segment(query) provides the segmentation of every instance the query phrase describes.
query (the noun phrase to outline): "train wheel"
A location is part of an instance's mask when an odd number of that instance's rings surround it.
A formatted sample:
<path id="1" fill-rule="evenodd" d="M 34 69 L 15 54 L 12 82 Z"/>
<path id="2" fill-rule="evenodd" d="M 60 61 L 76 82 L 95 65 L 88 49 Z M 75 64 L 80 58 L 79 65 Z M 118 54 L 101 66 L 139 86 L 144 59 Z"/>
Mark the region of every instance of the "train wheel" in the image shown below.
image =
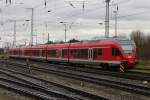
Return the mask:
<path id="1" fill-rule="evenodd" d="M 125 64 L 120 64 L 119 67 L 119 72 L 124 73 L 126 71 L 126 67 Z"/>

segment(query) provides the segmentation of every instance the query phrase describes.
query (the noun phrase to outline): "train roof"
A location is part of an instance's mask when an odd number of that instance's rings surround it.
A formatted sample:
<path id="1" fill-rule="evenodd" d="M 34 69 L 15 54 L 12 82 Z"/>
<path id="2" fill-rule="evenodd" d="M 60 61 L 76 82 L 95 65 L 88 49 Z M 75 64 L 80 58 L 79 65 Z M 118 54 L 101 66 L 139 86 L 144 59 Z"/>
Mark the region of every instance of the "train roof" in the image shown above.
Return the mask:
<path id="1" fill-rule="evenodd" d="M 28 50 L 39 49 L 43 49 L 47 47 L 52 49 L 63 48 L 68 48 L 69 45 L 71 49 L 72 48 L 81 47 L 82 48 L 83 47 L 87 47 L 102 46 L 107 46 L 116 45 L 117 47 L 118 43 L 117 41 L 94 41 L 96 42 L 92 41 L 94 42 L 82 42 L 68 43 L 54 44 L 45 44 L 41 45 L 27 46 L 13 48 L 10 50 L 15 50 L 19 49 L 24 50 L 24 49 Z"/>
<path id="2" fill-rule="evenodd" d="M 103 46 L 107 45 L 111 45 L 118 44 L 117 41 L 96 41 L 94 42 L 81 42 L 69 43 L 55 44 L 46 44 L 47 46 L 53 48 L 54 47 L 55 49 L 56 45 L 58 47 L 63 47 L 61 48 L 65 47 L 63 48 L 70 46 L 82 46 L 83 44 L 84 48 L 86 46 L 94 45 L 92 46 L 96 45 L 94 46 L 99 45 L 103 45 Z"/>
<path id="3" fill-rule="evenodd" d="M 119 43 L 120 44 L 131 44 L 135 45 L 134 41 L 124 37 L 112 37 L 108 38 L 98 38 L 94 40 L 91 41 L 115 41 Z"/>
<path id="4" fill-rule="evenodd" d="M 112 37 L 108 38 L 98 38 L 94 40 L 89 40 L 77 42 L 71 43 L 57 43 L 47 44 L 43 44 L 31 46 L 26 46 L 11 48 L 11 50 L 18 49 L 40 49 L 48 47 L 49 48 L 68 48 L 69 45 L 72 47 L 85 46 L 83 47 L 89 46 L 93 46 L 102 45 L 100 46 L 109 45 L 116 45 L 121 44 L 119 45 L 126 44 L 131 44 L 135 45 L 135 44 L 132 40 L 122 37 Z"/>

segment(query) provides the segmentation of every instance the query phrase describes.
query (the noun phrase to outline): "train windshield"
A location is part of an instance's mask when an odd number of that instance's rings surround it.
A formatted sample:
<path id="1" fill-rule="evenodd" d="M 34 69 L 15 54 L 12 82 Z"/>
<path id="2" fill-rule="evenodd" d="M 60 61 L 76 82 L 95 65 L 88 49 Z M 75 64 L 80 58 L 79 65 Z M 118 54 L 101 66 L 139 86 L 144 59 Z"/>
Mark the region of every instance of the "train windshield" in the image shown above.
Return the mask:
<path id="1" fill-rule="evenodd" d="M 121 46 L 125 53 L 132 53 L 132 52 L 134 48 L 134 46 L 132 45 L 126 45 L 125 44 L 121 45 Z"/>
<path id="2" fill-rule="evenodd" d="M 125 41 L 120 41 L 121 46 L 125 53 L 132 53 L 135 48 L 135 43 L 133 41 L 129 40 L 123 40 Z"/>

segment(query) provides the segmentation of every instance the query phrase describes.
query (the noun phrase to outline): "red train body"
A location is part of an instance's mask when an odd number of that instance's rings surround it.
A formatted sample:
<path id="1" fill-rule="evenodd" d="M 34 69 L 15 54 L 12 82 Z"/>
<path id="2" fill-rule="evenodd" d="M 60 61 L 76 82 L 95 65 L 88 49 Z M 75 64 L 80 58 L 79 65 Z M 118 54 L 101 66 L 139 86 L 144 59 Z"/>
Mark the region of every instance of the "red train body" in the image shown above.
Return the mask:
<path id="1" fill-rule="evenodd" d="M 133 42 L 129 41 L 110 40 L 100 40 L 102 41 L 88 42 L 82 42 L 72 43 L 54 44 L 50 44 L 31 46 L 27 46 L 15 48 L 10 49 L 10 57 L 16 57 L 34 59 L 44 60 L 51 61 L 63 62 L 77 64 L 84 64 L 99 65 L 103 67 L 118 67 L 118 65 L 120 69 L 120 65 L 123 65 L 124 68 L 131 68 L 135 67 L 136 61 L 136 48 Z"/>

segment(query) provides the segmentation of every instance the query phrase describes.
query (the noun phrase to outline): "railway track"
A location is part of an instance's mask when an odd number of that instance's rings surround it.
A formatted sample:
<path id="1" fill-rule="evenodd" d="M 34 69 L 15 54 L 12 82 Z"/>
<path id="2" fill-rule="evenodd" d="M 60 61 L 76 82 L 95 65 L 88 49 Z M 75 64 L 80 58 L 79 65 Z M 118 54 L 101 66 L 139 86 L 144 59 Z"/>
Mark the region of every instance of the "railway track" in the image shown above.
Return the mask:
<path id="1" fill-rule="evenodd" d="M 35 64 L 43 66 L 48 68 L 49 67 L 53 67 L 61 69 L 65 70 L 63 69 L 67 69 L 72 70 L 83 72 L 94 74 L 103 75 L 107 75 L 120 78 L 124 78 L 129 79 L 143 81 L 150 81 L 150 74 L 148 73 L 137 72 L 129 71 L 125 73 L 122 73 L 110 71 L 103 70 L 100 68 L 90 67 L 84 66 L 86 67 L 81 66 L 83 67 L 77 66 L 72 66 L 65 64 L 57 64 L 43 63 L 35 62 L 31 62 L 31 64 L 32 66 L 32 63 Z M 26 62 L 22 63 L 26 65 Z"/>
<path id="2" fill-rule="evenodd" d="M 54 74 L 66 77 L 80 80 L 93 83 L 100 85 L 107 86 L 121 90 L 124 90 L 130 92 L 147 96 L 150 96 L 150 86 L 148 85 L 144 85 L 139 82 L 138 84 L 137 81 L 135 81 L 131 82 L 131 80 L 119 78 L 109 77 L 111 76 L 107 77 L 103 75 L 104 76 L 102 76 L 95 74 L 88 73 L 80 71 L 76 71 L 68 69 L 64 69 L 64 67 L 62 71 L 62 69 L 54 68 L 56 66 L 46 67 L 38 67 L 32 66 L 32 70 L 34 70 L 45 73 Z M 27 68 L 25 64 L 21 64 L 11 63 L 11 66 L 19 66 L 23 68 Z"/>
<path id="3" fill-rule="evenodd" d="M 60 96 L 56 96 L 56 93 L 55 96 L 52 92 L 50 93 L 54 95 L 50 95 L 44 92 L 45 91 L 40 88 L 32 85 L 30 85 L 25 83 L 21 81 L 16 81 L 16 79 L 10 79 L 12 80 L 3 77 L 3 79 L 1 76 L 0 81 L 0 86 L 14 91 L 18 93 L 22 93 L 29 96 L 33 97 L 37 99 L 44 100 L 51 100 L 62 99 L 62 97 Z"/>
<path id="4" fill-rule="evenodd" d="M 0 73 L 2 73 L 15 78 L 16 79 L 24 81 L 22 82 L 24 83 L 31 84 L 31 86 L 41 89 L 40 91 L 43 91 L 47 93 L 48 94 L 52 94 L 52 93 L 57 96 L 61 98 L 61 99 L 68 100 L 92 100 L 93 98 L 97 100 L 108 100 L 108 99 L 94 95 L 95 94 L 92 94 L 82 91 L 74 89 L 69 87 L 63 86 L 59 84 L 51 82 L 38 78 L 37 78 L 33 76 L 28 75 L 21 72 L 19 72 L 9 69 L 1 68 L 0 71 Z M 53 88 L 51 89 L 45 86 L 44 84 L 51 84 L 51 87 L 55 87 L 57 88 L 56 90 Z M 45 90 L 42 90 L 43 89 Z"/>

